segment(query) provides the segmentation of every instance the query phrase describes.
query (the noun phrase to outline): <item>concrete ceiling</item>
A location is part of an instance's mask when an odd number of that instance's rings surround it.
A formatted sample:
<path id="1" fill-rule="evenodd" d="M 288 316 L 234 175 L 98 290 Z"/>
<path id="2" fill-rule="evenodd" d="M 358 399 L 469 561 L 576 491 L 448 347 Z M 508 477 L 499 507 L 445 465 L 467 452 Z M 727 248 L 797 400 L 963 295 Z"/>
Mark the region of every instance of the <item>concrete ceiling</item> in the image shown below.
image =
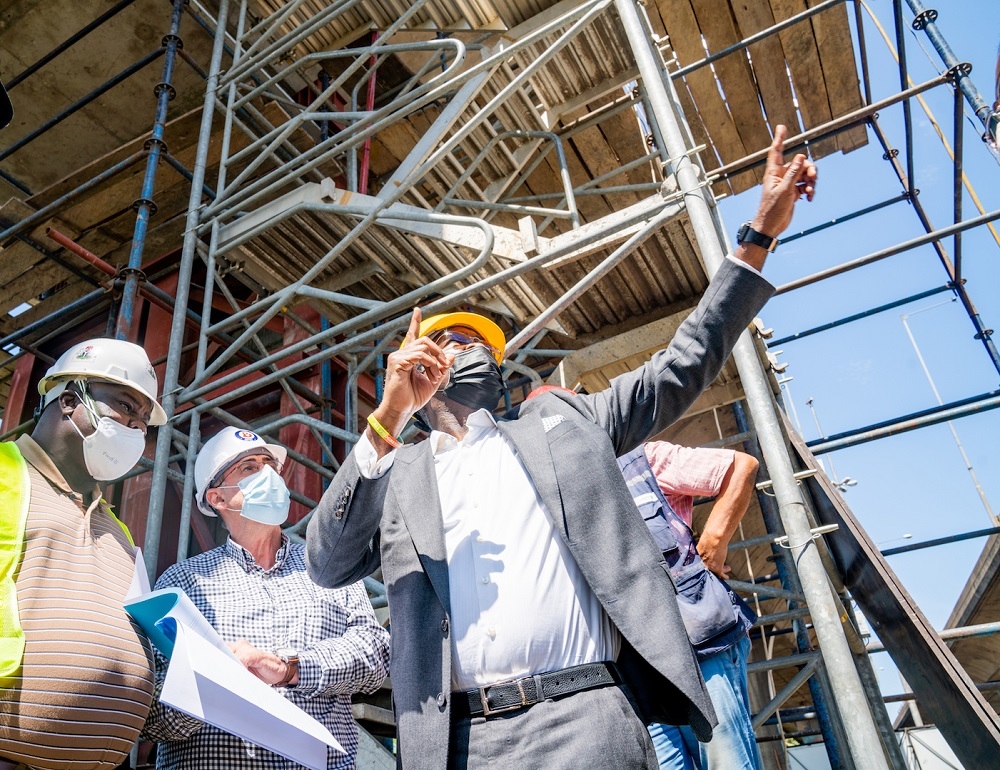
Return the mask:
<path id="1" fill-rule="evenodd" d="M 162 49 L 162 38 L 169 32 L 172 4 L 164 0 L 138 0 L 9 91 L 14 107 L 14 121 L 0 136 L 0 148 L 8 148 L 152 52 Z M 37 193 L 73 171 L 151 130 L 155 114 L 154 86 L 163 79 L 163 57 L 159 57 L 3 161 L 3 170 Z M 0 75 L 6 83 L 115 5 L 107 0 L 12 0 L 0 12 Z M 170 115 L 176 116 L 202 104 L 205 82 L 183 58 L 177 59 L 173 81 L 177 96 L 170 105 Z M 183 14 L 180 29 L 184 52 L 203 68 L 207 68 L 212 41 L 188 14 Z M 6 182 L 0 182 L 0 202 L 12 195 L 25 196 Z"/>

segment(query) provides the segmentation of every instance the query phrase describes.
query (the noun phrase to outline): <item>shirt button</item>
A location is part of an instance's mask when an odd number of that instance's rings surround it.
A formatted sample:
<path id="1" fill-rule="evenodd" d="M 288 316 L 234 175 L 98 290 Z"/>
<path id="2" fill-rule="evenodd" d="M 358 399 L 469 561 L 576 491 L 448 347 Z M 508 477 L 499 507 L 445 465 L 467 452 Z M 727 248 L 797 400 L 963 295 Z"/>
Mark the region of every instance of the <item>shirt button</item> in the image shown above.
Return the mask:
<path id="1" fill-rule="evenodd" d="M 446 618 L 442 621 L 441 625 L 441 629 L 444 634 L 447 635 L 449 628 L 449 622 L 447 618 Z"/>
<path id="2" fill-rule="evenodd" d="M 495 640 L 496 635 L 496 631 L 495 628 L 490 627 L 487 631 L 487 633 L 491 640 Z"/>
<path id="3" fill-rule="evenodd" d="M 480 543 L 485 542 L 485 540 L 483 536 L 478 536 L 476 540 L 476 541 Z"/>
<path id="4" fill-rule="evenodd" d="M 488 576 L 484 576 L 481 581 L 484 584 L 489 584 L 490 582 L 490 580 Z"/>
<path id="5" fill-rule="evenodd" d="M 442 693 L 438 693 L 436 701 L 439 708 L 444 708 L 446 701 L 446 696 Z"/>

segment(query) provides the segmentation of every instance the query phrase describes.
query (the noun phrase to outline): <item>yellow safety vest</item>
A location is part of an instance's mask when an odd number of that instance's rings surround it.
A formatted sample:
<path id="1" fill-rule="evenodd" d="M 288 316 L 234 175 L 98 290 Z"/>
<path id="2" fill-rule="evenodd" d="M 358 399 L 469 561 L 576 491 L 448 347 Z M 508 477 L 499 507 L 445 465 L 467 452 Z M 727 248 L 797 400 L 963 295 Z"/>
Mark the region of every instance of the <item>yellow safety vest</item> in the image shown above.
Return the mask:
<path id="1" fill-rule="evenodd" d="M 19 621 L 15 577 L 24 550 L 24 533 L 30 498 L 30 484 L 26 462 L 13 442 L 2 442 L 0 446 L 0 499 L 2 507 L 0 518 L 0 678 L 14 675 L 21 666 L 24 647 L 24 634 Z"/>
<path id="2" fill-rule="evenodd" d="M 10 677 L 18 671 L 22 663 L 24 647 L 24 633 L 19 620 L 15 578 L 24 550 L 24 535 L 30 500 L 30 481 L 27 464 L 14 442 L 1 442 L 0 447 L 0 678 Z M 109 513 L 124 532 L 130 543 L 134 546 L 134 542 L 128 528 L 109 509 Z"/>

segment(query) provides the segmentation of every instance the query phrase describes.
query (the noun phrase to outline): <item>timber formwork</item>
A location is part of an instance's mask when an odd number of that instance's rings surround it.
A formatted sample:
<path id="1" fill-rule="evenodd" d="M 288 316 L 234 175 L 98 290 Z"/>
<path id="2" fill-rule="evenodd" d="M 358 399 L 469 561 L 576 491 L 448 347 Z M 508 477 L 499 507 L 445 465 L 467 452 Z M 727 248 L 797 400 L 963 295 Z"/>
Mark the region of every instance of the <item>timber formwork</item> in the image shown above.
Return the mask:
<path id="1" fill-rule="evenodd" d="M 969 77 L 917 0 L 895 3 L 897 30 L 916 19 L 942 55 L 944 73 L 931 81 L 910 85 L 902 58 L 899 94 L 872 95 L 857 3 L 778 0 L 721 4 L 696 0 L 545 2 L 538 0 L 468 0 L 464 2 L 194 0 L 165 5 L 162 46 L 63 112 L 16 131 L 0 158 L 14 198 L 0 211 L 9 309 L 27 302 L 29 311 L 3 320 L 4 369 L 4 433 L 28 426 L 24 394 L 70 337 L 105 332 L 142 340 L 156 355 L 170 424 L 160 429 L 142 470 L 115 491 L 155 573 L 218 537 L 191 511 L 194 457 L 203 439 L 224 423 L 250 427 L 288 445 L 296 510 L 288 534 L 300 538 L 313 506 L 381 394 L 381 368 L 415 304 L 428 314 L 465 306 L 489 314 L 508 332 L 508 407 L 544 378 L 591 391 L 642 362 L 663 344 L 698 298 L 728 247 L 715 199 L 756 186 L 772 131 L 780 123 L 793 127 L 789 150 L 804 147 L 814 158 L 864 147 L 871 136 L 891 152 L 876 113 L 902 105 L 907 153 L 893 165 L 908 198 L 912 166 L 910 100 L 925 90 L 952 87 L 984 124 L 991 118 Z M 913 624 L 879 632 L 894 654 L 911 656 L 916 695 L 947 690 L 956 717 L 941 728 L 970 768 L 1000 737 L 995 715 L 930 627 L 776 409 L 772 363 L 759 327 L 744 336 L 722 374 L 671 435 L 682 443 L 744 446 L 765 460 L 768 475 L 732 549 L 735 587 L 754 602 L 760 614 L 751 669 L 756 727 L 767 767 L 784 766 L 782 739 L 822 735 L 834 767 L 903 767 L 862 642 L 844 610 L 855 599 L 869 617 Z M 34 175 L 29 147 L 36 141 L 58 146 L 56 127 L 162 56 L 164 74 L 154 87 L 154 128 L 66 177 Z M 996 218 L 987 212 L 936 231 L 915 205 L 948 278 L 995 365 L 997 353 L 962 280 L 960 254 L 946 255 L 942 238 Z M 823 441 L 815 453 L 995 404 L 986 396 Z M 784 287 L 783 292 L 897 253 L 887 249 Z M 358 716 L 391 732 L 391 712 L 375 701 L 359 705 Z M 373 603 L 384 614 L 384 589 L 375 577 L 367 580 Z M 146 5 L 120 2 L 109 27 Z M 956 119 L 956 175 L 961 173 L 961 121 Z M 825 523 L 841 528 L 824 543 L 814 531 Z M 185 63 L 183 84 L 171 68 Z M 184 109 L 166 108 L 179 93 Z"/>

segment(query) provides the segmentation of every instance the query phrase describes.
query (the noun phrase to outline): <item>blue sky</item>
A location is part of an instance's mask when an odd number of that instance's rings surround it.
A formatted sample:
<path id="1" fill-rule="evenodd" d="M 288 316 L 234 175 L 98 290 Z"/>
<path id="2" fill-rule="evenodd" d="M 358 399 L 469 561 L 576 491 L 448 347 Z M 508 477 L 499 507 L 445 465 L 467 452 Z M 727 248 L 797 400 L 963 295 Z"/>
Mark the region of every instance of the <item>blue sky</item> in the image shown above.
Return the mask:
<path id="1" fill-rule="evenodd" d="M 998 389 L 1000 379 L 961 305 L 946 292 L 782 347 L 788 385 L 806 440 L 820 436 L 806 402 L 810 396 L 826 436 L 935 406 L 936 401 L 900 318 L 904 312 L 933 379 L 945 402 Z M 872 539 L 884 548 L 991 526 L 990 522 L 946 423 L 833 453 L 837 475 L 859 481 L 844 496 Z M 948 278 L 931 246 L 926 246 L 772 299 L 761 316 L 777 338 L 945 284 Z M 764 274 L 777 285 L 918 236 L 924 232 L 910 204 L 899 204 L 780 247 L 769 259 Z M 816 201 L 798 207 L 788 235 L 900 194 L 903 190 L 870 129 L 868 146 L 848 155 L 835 154 L 819 161 L 820 180 Z M 943 627 L 986 540 L 979 539 L 889 558 L 889 563 L 936 628 Z M 972 79 L 988 103 L 993 101 L 993 72 L 1000 35 L 1000 15 L 994 0 L 953 0 L 939 5 L 938 25 L 960 61 L 973 63 Z M 952 164 L 925 113 L 913 100 L 915 183 L 935 229 L 952 223 Z M 988 328 L 1000 330 L 1000 248 L 985 226 L 963 236 L 963 261 L 968 290 Z M 1000 515 L 1000 455 L 993 446 L 1000 433 L 1000 409 L 954 421 L 957 431 L 994 511 Z M 965 124 L 964 167 L 986 211 L 1000 208 L 1000 166 L 979 139 L 982 129 L 975 117 Z M 881 36 L 866 18 L 865 31 L 875 101 L 898 91 L 898 70 Z M 910 76 L 917 84 L 935 76 L 942 65 L 924 33 L 906 32 Z M 720 204 L 723 217 L 732 233 L 754 212 L 760 191 L 754 190 Z M 948 142 L 952 142 L 952 89 L 942 87 L 924 95 Z M 879 123 L 906 164 L 901 106 L 882 111 Z M 893 40 L 891 4 L 883 0 L 868 1 Z M 979 214 L 966 193 L 963 219 Z M 883 689 L 899 692 L 895 676 L 883 676 Z M 879 655 L 875 665 L 891 671 L 887 656 Z M 954 256 L 950 238 L 945 249 Z"/>

